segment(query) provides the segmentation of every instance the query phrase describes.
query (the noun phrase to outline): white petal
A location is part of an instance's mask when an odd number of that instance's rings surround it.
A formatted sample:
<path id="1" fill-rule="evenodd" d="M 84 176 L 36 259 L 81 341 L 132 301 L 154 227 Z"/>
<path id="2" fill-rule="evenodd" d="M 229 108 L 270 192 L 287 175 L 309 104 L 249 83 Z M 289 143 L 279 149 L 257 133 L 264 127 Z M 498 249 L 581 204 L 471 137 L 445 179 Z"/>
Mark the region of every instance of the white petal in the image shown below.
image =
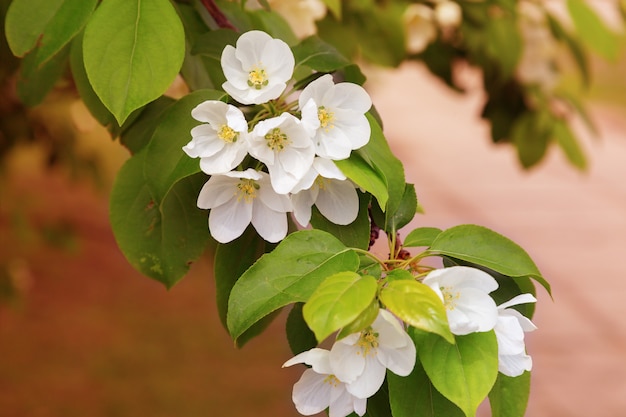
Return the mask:
<path id="1" fill-rule="evenodd" d="M 454 267 L 438 269 L 429 273 L 422 283 L 429 285 L 433 281 L 438 286 L 452 287 L 456 290 L 469 287 L 478 289 L 488 294 L 498 288 L 497 281 L 487 273 L 476 268 L 461 266 L 454 266 Z"/>
<path id="2" fill-rule="evenodd" d="M 413 371 L 416 360 L 416 349 L 414 344 L 407 333 L 406 338 L 408 339 L 406 345 L 400 348 L 388 348 L 383 346 L 379 347 L 378 355 L 380 363 L 391 371 L 400 376 L 408 376 Z"/>
<path id="3" fill-rule="evenodd" d="M 296 220 L 301 226 L 305 226 L 309 224 L 311 218 L 312 210 L 312 206 L 314 203 L 314 196 L 318 193 L 311 190 L 304 190 L 292 195 L 291 199 L 293 206 L 293 213 Z"/>
<path id="4" fill-rule="evenodd" d="M 351 111 L 346 111 L 336 110 L 336 120 L 334 124 L 334 130 L 341 132 L 345 135 L 352 150 L 361 148 L 369 142 L 371 134 L 371 127 L 366 117 L 362 114 Z"/>
<path id="5" fill-rule="evenodd" d="M 345 344 L 346 338 L 344 338 L 333 345 L 330 352 L 330 362 L 333 373 L 340 381 L 347 383 L 353 382 L 355 380 L 363 373 L 365 366 L 365 360 L 360 353 L 360 349 L 357 346 Z M 356 341 L 361 336 L 356 333 Z"/>
<path id="6" fill-rule="evenodd" d="M 332 370 L 330 366 L 329 351 L 321 348 L 314 348 L 301 353 L 295 356 L 283 364 L 282 367 L 288 367 L 300 363 L 304 363 L 311 366 L 316 373 L 329 375 L 332 374 Z"/>
<path id="7" fill-rule="evenodd" d="M 356 84 L 347 82 L 344 82 L 334 85 L 334 93 L 332 102 L 324 104 L 334 109 L 349 109 L 361 114 L 365 113 L 372 107 L 372 102 L 368 93 L 360 86 Z"/>
<path id="8" fill-rule="evenodd" d="M 234 200 L 234 204 L 226 204 L 213 208 L 209 214 L 209 227 L 211 235 L 220 243 L 227 243 L 235 239 L 241 235 L 249 224 L 252 218 L 252 203 L 247 203 L 244 201 L 239 201 Z"/>
<path id="9" fill-rule="evenodd" d="M 260 202 L 272 210 L 278 212 L 284 213 L 292 211 L 293 207 L 290 199 L 287 195 L 276 193 L 271 186 L 269 177 L 266 173 L 262 173 L 263 177 L 258 182 L 259 186 L 258 195 Z"/>
<path id="10" fill-rule="evenodd" d="M 321 157 L 336 160 L 341 160 L 349 157 L 352 149 L 349 137 L 344 134 L 340 129 L 331 129 L 329 133 L 326 133 L 323 129 L 319 129 L 313 140 L 316 153 Z"/>
<path id="11" fill-rule="evenodd" d="M 342 181 L 336 180 L 324 180 L 326 186 L 320 189 L 318 197 L 315 203 L 322 215 L 334 223 L 340 225 L 347 225 L 353 222 L 357 218 L 359 210 L 359 199 L 355 188 L 351 182 L 347 180 Z"/>
<path id="12" fill-rule="evenodd" d="M 326 74 L 310 83 L 304 88 L 300 95 L 299 100 L 299 106 L 302 110 L 307 103 L 311 98 L 319 106 L 325 105 L 322 102 L 323 98 L 328 90 L 332 89 L 334 85 L 332 75 Z M 317 117 L 317 110 L 316 108 L 315 116 Z"/>
<path id="13" fill-rule="evenodd" d="M 227 110 L 225 116 L 227 123 L 227 125 L 237 132 L 248 132 L 248 127 L 247 122 L 243 113 L 236 107 L 231 105 L 227 105 Z"/>
<path id="14" fill-rule="evenodd" d="M 273 83 L 279 82 L 284 83 L 292 78 L 295 62 L 295 60 L 290 48 L 285 42 L 279 39 L 273 39 L 266 44 L 262 52 L 261 61 L 265 66 L 270 82 Z"/>
<path id="15" fill-rule="evenodd" d="M 499 310 L 503 310 L 509 307 L 516 305 L 531 303 L 536 302 L 537 300 L 532 294 L 524 293 L 526 294 L 521 294 L 508 301 L 501 304 L 498 307 Z"/>
<path id="16" fill-rule="evenodd" d="M 253 210 L 251 222 L 261 237 L 263 237 L 267 242 L 275 243 L 285 238 L 288 228 L 287 215 L 283 212 L 278 212 L 270 209 L 262 203 L 256 203 Z"/>
<path id="17" fill-rule="evenodd" d="M 499 356 L 499 372 L 510 377 L 516 377 L 522 375 L 526 371 L 531 371 L 532 367 L 532 358 L 528 355 L 524 353 L 516 355 L 505 355 Z"/>
<path id="18" fill-rule="evenodd" d="M 221 56 L 221 66 L 228 84 L 237 89 L 244 90 L 247 88 L 248 74 L 242 67 L 241 61 L 236 58 L 236 51 L 234 47 L 228 44 L 224 49 Z"/>
<path id="19" fill-rule="evenodd" d="M 494 329 L 498 345 L 498 353 L 502 355 L 513 355 L 525 352 L 524 333 L 517 319 L 512 316 L 502 316 L 498 317 L 498 321 Z"/>
<path id="20" fill-rule="evenodd" d="M 261 54 L 267 44 L 272 41 L 272 37 L 265 32 L 257 30 L 249 31 L 241 35 L 236 42 L 236 57 L 242 62 L 242 66 L 245 71 L 248 71 L 255 66 L 262 62 L 262 58 Z"/>
<path id="21" fill-rule="evenodd" d="M 381 364 L 376 355 L 371 353 L 365 357 L 365 365 L 362 374 L 354 381 L 346 384 L 346 390 L 353 395 L 359 398 L 368 398 L 376 393 L 382 385 L 384 381 L 386 373 L 386 368 Z"/>
<path id="22" fill-rule="evenodd" d="M 292 399 L 298 411 L 304 415 L 314 415 L 324 410 L 329 406 L 330 400 L 331 385 L 325 382 L 326 375 L 317 373 L 311 369 L 307 369 L 302 375 L 299 381 L 294 384 L 292 395 Z"/>
<path id="23" fill-rule="evenodd" d="M 331 388 L 331 393 L 329 409 L 329 417 L 345 417 L 352 413 L 355 409 L 354 405 L 356 398 L 347 391 L 344 384 L 341 383 L 337 386 Z"/>
<path id="24" fill-rule="evenodd" d="M 300 106 L 301 108 L 301 118 L 303 127 L 307 130 L 309 136 L 313 137 L 316 133 L 320 126 L 320 121 L 318 115 L 318 107 L 313 99 L 309 99 L 304 106 Z"/>
<path id="25" fill-rule="evenodd" d="M 229 177 L 220 175 L 216 175 L 211 177 L 203 186 L 199 194 L 197 201 L 197 206 L 202 209 L 210 209 L 224 204 L 236 197 L 235 190 L 236 181 Z"/>
<path id="26" fill-rule="evenodd" d="M 316 157 L 313 162 L 313 167 L 322 177 L 340 180 L 345 180 L 346 178 L 345 174 L 341 171 L 331 159 L 324 158 L 320 157 Z"/>
<path id="27" fill-rule="evenodd" d="M 192 117 L 197 120 L 202 122 L 209 123 L 214 126 L 217 125 L 217 126 L 228 123 L 225 116 L 229 105 L 221 101 L 213 100 L 208 100 L 197 105 L 191 112 Z"/>
<path id="28" fill-rule="evenodd" d="M 524 332 L 530 332 L 536 330 L 537 328 L 531 321 L 516 310 L 512 309 L 504 309 L 499 312 L 500 316 L 504 316 L 506 315 L 515 317 L 518 321 Z"/>
<path id="29" fill-rule="evenodd" d="M 363 398 L 363 399 L 355 397 L 354 396 L 353 401 L 354 411 L 357 415 L 362 416 L 365 414 L 366 410 L 367 399 Z"/>
<path id="30" fill-rule="evenodd" d="M 464 288 L 459 290 L 459 299 L 455 301 L 456 307 L 454 308 L 464 312 L 471 322 L 476 323 L 478 332 L 484 332 L 493 329 L 496 324 L 498 317 L 498 311 L 495 303 L 491 297 L 480 290 L 473 288 Z M 455 287 L 453 291 L 456 291 L 458 287 Z"/>

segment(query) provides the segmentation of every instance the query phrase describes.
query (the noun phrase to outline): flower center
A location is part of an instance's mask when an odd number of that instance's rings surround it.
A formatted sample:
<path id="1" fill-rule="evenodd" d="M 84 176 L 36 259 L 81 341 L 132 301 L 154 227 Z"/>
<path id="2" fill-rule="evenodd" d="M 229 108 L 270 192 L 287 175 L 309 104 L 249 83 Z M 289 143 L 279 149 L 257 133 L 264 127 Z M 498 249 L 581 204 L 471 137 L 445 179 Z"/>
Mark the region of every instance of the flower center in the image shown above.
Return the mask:
<path id="1" fill-rule="evenodd" d="M 453 288 L 449 287 L 440 287 L 443 297 L 443 302 L 446 309 L 450 311 L 455 309 L 457 300 L 461 297 L 459 292 L 454 293 L 450 290 Z"/>
<path id="2" fill-rule="evenodd" d="M 284 150 L 285 146 L 289 144 L 288 136 L 284 133 L 278 128 L 274 128 L 265 135 L 264 137 L 266 140 L 268 147 L 274 151 L 279 151 Z"/>
<path id="3" fill-rule="evenodd" d="M 243 199 L 246 203 L 250 203 L 256 198 L 256 194 L 260 187 L 254 180 L 248 179 L 242 179 L 237 185 L 237 200 L 240 201 Z"/>
<path id="4" fill-rule="evenodd" d="M 324 190 L 326 188 L 327 180 L 323 177 L 320 175 L 318 175 L 315 180 L 315 184 L 319 187 L 320 190 Z"/>
<path id="5" fill-rule="evenodd" d="M 371 354 L 375 356 L 377 353 L 377 349 L 379 345 L 378 338 L 379 334 L 373 331 L 372 327 L 369 327 L 363 331 L 362 331 L 359 339 L 357 345 L 360 349 L 360 351 L 357 351 L 357 355 L 363 354 L 364 358 Z"/>
<path id="6" fill-rule="evenodd" d="M 268 85 L 268 81 L 267 77 L 266 72 L 263 68 L 258 67 L 254 67 L 248 74 L 248 83 L 247 81 L 248 86 L 252 87 L 258 90 Z"/>
<path id="7" fill-rule="evenodd" d="M 336 387 L 338 386 L 340 382 L 336 377 L 335 375 L 331 374 L 325 377 L 323 381 L 323 382 L 328 384 L 334 387 Z"/>
<path id="8" fill-rule="evenodd" d="M 327 131 L 335 126 L 331 123 L 334 121 L 334 113 L 333 113 L 328 110 L 323 106 L 322 106 L 318 108 L 318 118 L 320 122 L 320 127 L 326 130 Z"/>
<path id="9" fill-rule="evenodd" d="M 218 137 L 225 142 L 229 143 L 233 143 L 237 141 L 238 139 L 239 133 L 235 131 L 230 127 L 226 125 L 222 125 L 219 130 L 218 133 Z"/>

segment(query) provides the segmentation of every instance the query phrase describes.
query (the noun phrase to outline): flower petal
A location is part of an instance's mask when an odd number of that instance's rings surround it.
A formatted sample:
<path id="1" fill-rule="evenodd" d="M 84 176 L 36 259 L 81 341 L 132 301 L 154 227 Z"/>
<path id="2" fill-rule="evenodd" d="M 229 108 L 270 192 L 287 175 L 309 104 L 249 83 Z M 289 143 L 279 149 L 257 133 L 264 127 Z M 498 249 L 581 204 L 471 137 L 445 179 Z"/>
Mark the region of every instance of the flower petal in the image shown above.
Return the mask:
<path id="1" fill-rule="evenodd" d="M 344 338 L 333 345 L 330 351 L 330 362 L 333 373 L 339 380 L 345 383 L 350 383 L 357 379 L 363 372 L 365 367 L 365 360 L 360 353 L 360 348 L 354 345 L 345 344 L 345 338 Z M 356 334 L 356 341 L 358 341 L 359 334 Z"/>
<path id="2" fill-rule="evenodd" d="M 279 212 L 272 210 L 268 207 L 260 202 L 255 201 L 251 222 L 261 237 L 263 237 L 267 242 L 275 243 L 285 238 L 288 228 L 287 215 L 283 212 Z"/>
<path id="3" fill-rule="evenodd" d="M 311 369 L 307 369 L 302 375 L 298 382 L 295 382 L 292 393 L 292 399 L 298 411 L 304 415 L 314 415 L 326 409 L 330 405 L 331 389 L 331 385 L 325 382 L 326 375 L 317 373 Z"/>
<path id="4" fill-rule="evenodd" d="M 334 109 L 348 109 L 360 114 L 364 114 L 371 108 L 372 104 L 371 98 L 364 88 L 363 88 L 357 84 L 347 82 L 343 82 L 334 85 L 334 93 L 332 101 L 324 104 Z"/>
<path id="5" fill-rule="evenodd" d="M 502 355 L 515 355 L 525 351 L 524 333 L 518 320 L 512 316 L 507 316 L 499 315 L 497 324 L 494 329 L 498 346 L 498 353 Z"/>
<path id="6" fill-rule="evenodd" d="M 252 214 L 253 204 L 243 201 L 239 201 L 233 199 L 231 204 L 226 204 L 213 208 L 209 214 L 209 228 L 212 236 L 220 243 L 227 243 L 239 237 L 250 223 L 252 218 Z"/>
<path id="7" fill-rule="evenodd" d="M 359 210 L 359 199 L 354 185 L 348 180 L 341 181 L 337 180 L 324 180 L 325 187 L 320 189 L 319 194 L 315 203 L 322 215 L 334 223 L 340 225 L 347 225 L 353 222 L 357 218 Z"/>
<path id="8" fill-rule="evenodd" d="M 512 377 L 516 377 L 522 375 L 526 371 L 531 371 L 532 367 L 532 358 L 528 355 L 524 353 L 516 355 L 505 355 L 499 356 L 499 372 L 507 376 Z"/>
<path id="9" fill-rule="evenodd" d="M 365 358 L 365 365 L 362 373 L 357 379 L 350 383 L 346 384 L 346 390 L 353 395 L 359 398 L 368 398 L 375 394 L 381 387 L 384 381 L 386 373 L 386 369 L 384 365 L 380 363 L 376 355 L 368 354 Z"/>

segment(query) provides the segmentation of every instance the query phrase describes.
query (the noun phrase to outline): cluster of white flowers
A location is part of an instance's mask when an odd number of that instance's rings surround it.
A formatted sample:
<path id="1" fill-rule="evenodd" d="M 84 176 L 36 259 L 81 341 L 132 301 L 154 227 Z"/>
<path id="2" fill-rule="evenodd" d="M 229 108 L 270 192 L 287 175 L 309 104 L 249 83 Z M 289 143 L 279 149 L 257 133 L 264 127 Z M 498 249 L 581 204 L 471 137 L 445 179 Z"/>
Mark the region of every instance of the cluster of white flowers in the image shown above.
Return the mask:
<path id="1" fill-rule="evenodd" d="M 536 329 L 533 323 L 514 309 L 508 308 L 514 305 L 536 302 L 535 297 L 530 294 L 522 294 L 501 305 L 497 306 L 489 294 L 498 288 L 498 284 L 495 279 L 485 272 L 475 268 L 458 266 L 431 271 L 422 282 L 434 290 L 442 300 L 446 309 L 451 332 L 456 335 L 464 335 L 475 332 L 483 332 L 494 330 L 498 345 L 498 355 L 499 371 L 505 375 L 515 377 L 532 368 L 532 358 L 526 354 L 524 338 L 524 332 L 532 331 Z"/>
<path id="2" fill-rule="evenodd" d="M 316 414 L 328 408 L 330 417 L 344 417 L 354 412 L 360 416 L 365 415 L 367 399 L 376 393 L 383 384 L 387 369 L 401 376 L 408 376 L 414 368 L 416 357 L 416 351 L 414 343 L 406 332 L 401 322 L 388 311 L 381 309 L 375 321 L 363 331 L 348 336 L 335 342 L 330 351 L 319 348 L 315 348 L 297 355 L 288 361 L 283 366 L 291 366 L 298 363 L 304 363 L 311 366 L 294 386 L 292 398 L 297 409 L 303 416 Z"/>
<path id="3" fill-rule="evenodd" d="M 366 145 L 370 137 L 370 126 L 365 114 L 371 107 L 371 99 L 363 88 L 355 84 L 344 82 L 335 84 L 331 75 L 323 75 L 305 87 L 299 96 L 297 109 L 280 101 L 293 74 L 295 59 L 288 45 L 262 31 L 251 31 L 240 35 L 235 47 L 229 45 L 222 51 L 221 64 L 226 80 L 222 87 L 235 100 L 243 105 L 263 105 L 266 117 L 249 121 L 238 107 L 219 101 L 205 101 L 192 110 L 192 118 L 204 123 L 191 130 L 192 140 L 182 149 L 191 157 L 200 159 L 200 169 L 211 176 L 198 196 L 198 207 L 211 210 L 209 217 L 210 232 L 218 242 L 227 243 L 239 237 L 251 222 L 260 236 L 270 242 L 278 242 L 287 235 L 287 213 L 292 212 L 297 222 L 304 226 L 309 223 L 313 204 L 333 223 L 347 225 L 356 219 L 359 207 L 357 189 L 336 166 L 333 161 L 349 158 L 351 151 Z"/>
<path id="4" fill-rule="evenodd" d="M 421 3 L 412 3 L 406 7 L 403 17 L 404 27 L 406 35 L 406 50 L 410 53 L 419 53 L 425 50 L 427 46 L 437 38 L 438 28 L 444 31 L 448 31 L 459 26 L 462 20 L 462 10 L 457 2 L 450 0 L 432 0 L 432 6 Z"/>

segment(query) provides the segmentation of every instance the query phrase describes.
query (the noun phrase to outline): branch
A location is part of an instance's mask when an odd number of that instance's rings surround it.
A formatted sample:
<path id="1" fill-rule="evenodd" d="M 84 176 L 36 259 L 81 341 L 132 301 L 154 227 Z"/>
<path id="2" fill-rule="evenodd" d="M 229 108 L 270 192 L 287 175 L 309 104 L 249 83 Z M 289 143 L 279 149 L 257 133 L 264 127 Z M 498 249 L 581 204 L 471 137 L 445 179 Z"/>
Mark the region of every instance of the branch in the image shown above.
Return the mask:
<path id="1" fill-rule="evenodd" d="M 214 20 L 218 27 L 226 29 L 230 29 L 238 32 L 238 29 L 231 24 L 227 18 L 218 7 L 213 0 L 201 0 L 201 2 L 207 10 L 208 12 Z"/>

